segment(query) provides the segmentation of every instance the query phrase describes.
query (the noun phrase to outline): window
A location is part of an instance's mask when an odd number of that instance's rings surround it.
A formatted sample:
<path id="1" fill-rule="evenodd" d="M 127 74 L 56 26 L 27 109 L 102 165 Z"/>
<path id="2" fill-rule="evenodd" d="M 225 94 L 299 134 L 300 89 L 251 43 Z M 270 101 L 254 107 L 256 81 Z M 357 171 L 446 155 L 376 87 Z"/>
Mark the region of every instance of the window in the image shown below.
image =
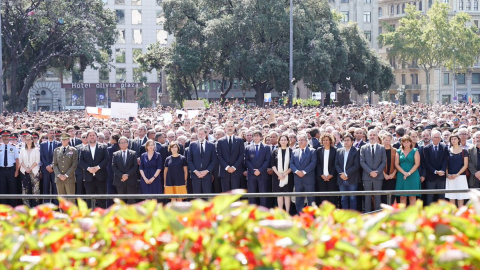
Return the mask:
<path id="1" fill-rule="evenodd" d="M 134 63 L 139 63 L 136 60 L 136 58 L 142 54 L 142 49 L 140 48 L 136 48 L 132 49 L 132 59 Z"/>
<path id="2" fill-rule="evenodd" d="M 117 43 L 120 44 L 125 44 L 125 29 L 118 29 L 118 36 Z"/>
<path id="3" fill-rule="evenodd" d="M 364 12 L 363 15 L 363 22 L 368 23 L 372 22 L 371 21 L 371 12 Z"/>
<path id="4" fill-rule="evenodd" d="M 383 32 L 383 28 L 381 27 L 380 26 L 378 32 L 379 30 L 379 34 L 382 34 Z"/>
<path id="5" fill-rule="evenodd" d="M 165 18 L 162 10 L 157 10 L 156 13 L 156 24 L 159 25 L 163 25 L 165 21 Z"/>
<path id="6" fill-rule="evenodd" d="M 104 83 L 108 83 L 109 81 L 109 69 L 105 67 L 103 67 L 99 69 L 99 82 Z"/>
<path id="7" fill-rule="evenodd" d="M 132 34 L 133 44 L 142 44 L 142 30 L 140 29 L 132 29 Z"/>
<path id="8" fill-rule="evenodd" d="M 167 43 L 168 32 L 164 30 L 157 30 L 157 42 L 158 42 L 163 45 L 166 45 Z"/>
<path id="9" fill-rule="evenodd" d="M 442 104 L 449 103 L 450 103 L 451 99 L 451 95 L 442 95 Z"/>
<path id="10" fill-rule="evenodd" d="M 349 0 L 341 0 L 341 3 L 349 3 Z"/>
<path id="11" fill-rule="evenodd" d="M 84 89 L 65 89 L 66 98 L 66 102 L 65 105 L 68 106 L 85 106 L 84 99 Z"/>
<path id="12" fill-rule="evenodd" d="M 143 71 L 139 68 L 133 68 L 133 82 L 140 82 L 141 78 L 144 76 Z"/>
<path id="13" fill-rule="evenodd" d="M 470 0 L 466 0 L 466 9 L 467 11 L 471 10 L 471 1 Z"/>
<path id="14" fill-rule="evenodd" d="M 120 10 L 119 9 L 115 10 L 116 12 L 116 20 L 117 24 L 125 24 L 125 12 L 124 10 Z"/>
<path id="15" fill-rule="evenodd" d="M 401 74 L 401 79 L 402 85 L 406 85 L 406 74 Z"/>
<path id="16" fill-rule="evenodd" d="M 126 76 L 126 72 L 125 68 L 116 68 L 116 82 L 125 82 Z"/>
<path id="17" fill-rule="evenodd" d="M 443 83 L 444 85 L 448 85 L 450 84 L 449 79 L 449 73 L 443 73 Z"/>
<path id="18" fill-rule="evenodd" d="M 371 3 L 371 0 L 364 0 L 364 3 Z"/>
<path id="19" fill-rule="evenodd" d="M 431 7 L 433 3 L 433 0 L 429 0 L 428 3 L 428 8 L 432 8 Z"/>
<path id="20" fill-rule="evenodd" d="M 478 0 L 474 0 L 473 5 L 473 9 L 474 11 L 478 11 Z"/>
<path id="21" fill-rule="evenodd" d="M 397 10 L 396 14 L 400 14 L 400 8 L 401 8 L 400 4 L 397 4 L 397 8 L 396 6 Z"/>
<path id="22" fill-rule="evenodd" d="M 395 57 L 390 57 L 389 60 L 390 65 L 391 65 L 394 69 L 396 65 L 395 61 Z"/>
<path id="23" fill-rule="evenodd" d="M 134 6 L 141 6 L 142 5 L 142 1 L 140 0 L 131 0 L 131 5 Z"/>
<path id="24" fill-rule="evenodd" d="M 395 8 L 394 5 L 391 5 L 390 10 L 390 15 L 393 15 L 394 13 Z"/>
<path id="25" fill-rule="evenodd" d="M 472 73 L 472 84 L 480 84 L 480 73 Z"/>
<path id="26" fill-rule="evenodd" d="M 102 88 L 98 88 L 100 89 L 96 89 L 96 106 L 99 107 L 108 107 L 107 99 L 106 94 L 106 89 Z"/>
<path id="27" fill-rule="evenodd" d="M 371 31 L 364 31 L 365 38 L 370 42 L 372 41 Z"/>
<path id="28" fill-rule="evenodd" d="M 402 6 L 402 14 L 405 14 L 405 3 L 403 3 Z"/>
<path id="29" fill-rule="evenodd" d="M 133 10 L 131 11 L 132 15 L 132 24 L 135 25 L 142 24 L 142 11 L 140 10 Z"/>
<path id="30" fill-rule="evenodd" d="M 383 16 L 383 10 L 380 6 L 380 8 L 378 8 L 378 16 L 381 17 Z"/>
<path id="31" fill-rule="evenodd" d="M 412 81 L 412 85 L 418 85 L 418 74 L 411 74 Z"/>
<path id="32" fill-rule="evenodd" d="M 447 3 L 448 5 L 449 1 L 450 0 L 443 0 L 443 3 Z"/>
<path id="33" fill-rule="evenodd" d="M 115 0 L 115 4 L 118 5 L 124 5 L 125 4 L 125 0 Z"/>
<path id="34" fill-rule="evenodd" d="M 341 13 L 343 16 L 342 15 L 342 20 L 340 21 L 344 22 L 348 22 L 349 20 L 349 12 L 347 11 L 341 11 Z"/>
<path id="35" fill-rule="evenodd" d="M 125 57 L 126 59 L 125 54 L 126 52 L 124 48 L 117 48 L 116 51 L 115 57 L 116 63 L 125 63 Z"/>
<path id="36" fill-rule="evenodd" d="M 465 84 L 465 74 L 463 73 L 459 74 L 457 74 L 457 84 Z"/>
<path id="37" fill-rule="evenodd" d="M 477 28 L 477 33 L 478 31 L 478 22 L 480 21 L 476 20 L 473 20 L 474 24 Z"/>
<path id="38" fill-rule="evenodd" d="M 422 11 L 423 6 L 423 2 L 421 1 L 419 1 L 418 7 L 419 11 Z"/>
<path id="39" fill-rule="evenodd" d="M 413 94 L 412 99 L 413 102 L 420 102 L 420 95 L 418 94 Z"/>
<path id="40" fill-rule="evenodd" d="M 464 6 L 463 8 L 463 0 L 459 0 L 459 10 L 463 10 Z"/>

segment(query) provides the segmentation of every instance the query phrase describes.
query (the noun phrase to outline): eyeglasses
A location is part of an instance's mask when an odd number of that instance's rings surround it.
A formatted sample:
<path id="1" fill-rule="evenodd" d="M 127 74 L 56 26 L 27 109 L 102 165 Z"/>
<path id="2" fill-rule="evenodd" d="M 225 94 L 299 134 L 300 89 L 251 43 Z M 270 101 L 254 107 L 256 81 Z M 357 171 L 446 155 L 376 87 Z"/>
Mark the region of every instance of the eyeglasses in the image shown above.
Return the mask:
<path id="1" fill-rule="evenodd" d="M 82 136 L 81 139 L 86 139 L 87 137 L 86 136 Z"/>
<path id="2" fill-rule="evenodd" d="M 459 119 L 453 119 L 453 121 L 459 121 Z"/>

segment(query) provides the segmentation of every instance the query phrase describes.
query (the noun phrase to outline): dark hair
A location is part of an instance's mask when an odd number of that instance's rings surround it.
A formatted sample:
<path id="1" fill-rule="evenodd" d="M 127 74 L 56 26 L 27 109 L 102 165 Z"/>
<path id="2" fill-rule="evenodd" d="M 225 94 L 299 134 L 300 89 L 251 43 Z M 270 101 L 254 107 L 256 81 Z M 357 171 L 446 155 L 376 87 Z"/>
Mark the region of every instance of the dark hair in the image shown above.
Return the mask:
<path id="1" fill-rule="evenodd" d="M 401 149 L 403 150 L 405 149 L 403 145 L 404 142 L 409 141 L 411 145 L 411 148 L 409 149 L 413 149 L 414 145 L 413 146 L 413 142 L 410 136 L 408 135 L 404 135 L 406 136 L 401 137 Z"/>
<path id="2" fill-rule="evenodd" d="M 120 138 L 120 134 L 116 133 L 112 135 L 111 134 L 111 139 L 112 139 L 116 142 L 118 143 Z"/>
<path id="3" fill-rule="evenodd" d="M 261 137 L 262 137 L 262 132 L 260 130 L 256 130 L 253 132 L 253 136 L 258 135 Z"/>
<path id="4" fill-rule="evenodd" d="M 452 145 L 451 139 L 454 137 L 456 137 L 458 140 L 458 145 L 460 145 L 461 141 L 460 137 L 459 137 L 458 133 L 453 133 L 455 134 L 451 134 L 448 140 L 449 140 L 450 145 Z"/>
<path id="5" fill-rule="evenodd" d="M 311 138 L 312 137 L 316 137 L 316 135 L 320 133 L 319 129 L 317 128 L 312 128 L 309 133 L 310 133 Z"/>
<path id="6" fill-rule="evenodd" d="M 281 147 L 280 141 L 282 137 L 285 137 L 287 140 L 287 147 L 288 147 L 290 143 L 288 135 L 284 134 L 282 135 L 280 135 L 278 139 L 278 144 L 277 142 L 278 147 Z"/>
<path id="7" fill-rule="evenodd" d="M 350 140 L 354 141 L 354 137 L 350 132 L 346 132 L 343 134 L 343 138 L 342 138 L 343 140 L 347 138 L 350 138 Z"/>
<path id="8" fill-rule="evenodd" d="M 179 153 L 180 149 L 179 143 L 176 141 L 171 142 L 168 146 L 168 151 L 171 152 L 171 148 L 174 146 L 176 146 L 178 150 L 177 152 Z"/>

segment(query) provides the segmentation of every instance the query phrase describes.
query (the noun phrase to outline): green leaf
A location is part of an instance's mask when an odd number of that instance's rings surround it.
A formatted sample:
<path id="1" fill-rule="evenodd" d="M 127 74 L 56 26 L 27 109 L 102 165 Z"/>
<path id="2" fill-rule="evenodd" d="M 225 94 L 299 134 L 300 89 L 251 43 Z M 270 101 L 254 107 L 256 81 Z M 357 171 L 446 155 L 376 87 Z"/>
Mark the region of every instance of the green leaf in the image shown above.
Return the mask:
<path id="1" fill-rule="evenodd" d="M 78 208 L 79 210 L 82 215 L 82 216 L 86 216 L 90 211 L 86 202 L 83 200 L 79 198 L 78 200 L 77 198 Z"/>
<path id="2" fill-rule="evenodd" d="M 226 210 L 227 209 L 229 209 L 231 204 L 241 198 L 242 194 L 233 194 L 232 192 L 232 194 L 216 196 L 212 201 L 213 205 L 213 210 L 216 215 L 220 214 Z"/>
<path id="3" fill-rule="evenodd" d="M 106 268 L 116 261 L 118 258 L 118 256 L 113 254 L 107 254 L 103 256 L 102 255 L 101 260 L 98 266 L 98 269 L 102 269 Z"/>
<path id="4" fill-rule="evenodd" d="M 60 231 L 52 231 L 47 234 L 42 240 L 44 244 L 48 246 L 55 242 L 59 241 L 62 238 L 70 232 L 67 230 L 62 230 Z"/>

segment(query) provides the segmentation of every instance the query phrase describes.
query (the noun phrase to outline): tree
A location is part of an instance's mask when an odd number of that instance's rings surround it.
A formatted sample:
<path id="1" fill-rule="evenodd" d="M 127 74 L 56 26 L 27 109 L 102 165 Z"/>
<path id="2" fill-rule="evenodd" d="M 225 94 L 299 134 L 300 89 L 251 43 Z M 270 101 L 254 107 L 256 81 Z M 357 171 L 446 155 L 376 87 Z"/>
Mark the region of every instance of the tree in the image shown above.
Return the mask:
<path id="1" fill-rule="evenodd" d="M 458 13 L 449 20 L 448 10 L 449 10 L 448 4 L 435 2 L 425 15 L 422 15 L 420 11 L 417 11 L 415 6 L 407 5 L 406 10 L 406 16 L 400 20 L 400 25 L 393 31 L 380 35 L 380 43 L 387 46 L 390 46 L 389 55 L 398 57 L 400 61 L 416 64 L 424 71 L 426 77 L 427 97 L 427 103 L 430 103 L 430 93 L 429 89 L 430 79 L 429 75 L 431 70 L 443 64 L 453 66 L 454 55 L 462 60 L 462 66 L 471 66 L 480 49 L 480 38 L 476 35 L 473 27 L 466 27 L 466 24 L 470 19 L 469 15 L 462 13 Z M 453 54 L 452 47 L 456 49 Z"/>
<path id="2" fill-rule="evenodd" d="M 152 103 L 152 101 L 150 95 L 150 88 L 147 83 L 147 77 L 143 76 L 140 79 L 140 83 L 143 87 L 139 88 L 136 94 L 137 103 L 139 104 L 140 108 L 147 108 L 151 107 Z"/>
<path id="3" fill-rule="evenodd" d="M 8 107 L 15 111 L 21 111 L 26 105 L 28 101 L 28 93 L 35 80 L 46 72 L 50 68 L 55 68 L 61 71 L 65 70 L 70 71 L 75 67 L 74 63 L 79 63 L 81 72 L 89 65 L 96 69 L 98 65 L 105 64 L 105 57 L 101 57 L 103 52 L 111 56 L 111 46 L 115 43 L 116 35 L 116 20 L 113 12 L 104 8 L 102 0 L 72 0 L 68 1 L 60 0 L 34 0 L 26 1 L 4 0 L 2 8 L 3 67 L 7 90 L 14 98 L 10 98 Z"/>

